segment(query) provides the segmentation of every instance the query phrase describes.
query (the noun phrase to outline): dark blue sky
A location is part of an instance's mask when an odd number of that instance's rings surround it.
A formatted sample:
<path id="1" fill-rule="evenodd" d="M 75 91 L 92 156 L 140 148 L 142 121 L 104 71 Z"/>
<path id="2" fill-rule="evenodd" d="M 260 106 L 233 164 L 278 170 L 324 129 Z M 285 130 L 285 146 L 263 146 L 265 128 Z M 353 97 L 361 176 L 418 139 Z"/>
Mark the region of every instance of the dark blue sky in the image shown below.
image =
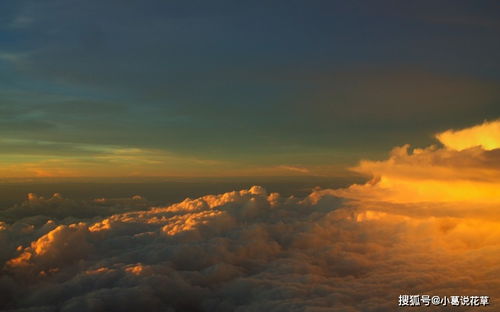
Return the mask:
<path id="1" fill-rule="evenodd" d="M 412 143 L 421 146 L 432 142 L 432 134 L 445 129 L 463 127 L 500 117 L 500 3 L 496 1 L 114 1 L 77 1 L 73 0 L 13 1 L 0 2 L 0 174 L 5 176 L 158 175 L 269 175 L 304 174 L 334 175 L 365 157 L 381 157 L 392 146 Z"/>

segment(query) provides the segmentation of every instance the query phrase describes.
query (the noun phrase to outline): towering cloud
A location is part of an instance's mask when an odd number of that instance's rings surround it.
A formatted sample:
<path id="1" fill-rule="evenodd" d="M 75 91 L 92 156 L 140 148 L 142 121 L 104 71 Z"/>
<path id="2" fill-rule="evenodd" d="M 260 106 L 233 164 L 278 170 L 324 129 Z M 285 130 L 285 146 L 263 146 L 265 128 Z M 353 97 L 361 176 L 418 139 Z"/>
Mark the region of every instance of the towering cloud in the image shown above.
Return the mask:
<path id="1" fill-rule="evenodd" d="M 500 148 L 500 120 L 490 122 L 484 122 L 483 124 L 457 131 L 450 130 L 437 134 L 436 136 L 440 142 L 448 148 L 456 150 L 462 150 L 474 147 L 479 146 L 486 150 L 491 150 Z"/>
<path id="2" fill-rule="evenodd" d="M 364 185 L 354 185 L 344 190 L 333 191 L 335 195 L 356 199 L 377 200 L 394 203 L 447 202 L 467 202 L 476 204 L 500 204 L 500 120 L 457 131 L 449 130 L 436 135 L 444 147 L 431 146 L 423 149 L 417 148 L 410 152 L 409 145 L 394 148 L 391 153 L 389 159 L 382 161 L 363 161 L 353 170 L 372 177 L 372 181 Z"/>
<path id="3" fill-rule="evenodd" d="M 9 311 L 371 311 L 397 310 L 399 294 L 447 296 L 490 296 L 492 305 L 481 307 L 481 311 L 495 311 L 500 293 L 500 166 L 500 150 L 490 129 L 498 129 L 498 121 L 455 132 L 449 131 L 436 135 L 443 145 L 410 151 L 409 146 L 395 148 L 386 161 L 363 161 L 354 169 L 373 178 L 369 183 L 333 190 L 316 190 L 305 198 L 283 197 L 259 187 L 190 199 L 165 207 L 143 207 L 147 202 L 140 198 L 117 202 L 116 205 L 129 206 L 129 211 L 99 216 L 62 218 L 57 221 L 31 213 L 38 207 L 45 213 L 47 204 L 62 214 L 70 203 L 72 209 L 96 207 L 97 203 L 69 202 L 58 195 L 48 200 L 33 196 L 17 209 L 24 211 L 14 222 L 0 224 L 0 241 L 7 246 L 2 252 L 3 267 L 0 279 L 0 308 Z M 461 137 L 470 141 L 461 144 Z M 431 304 L 430 310 L 439 308 Z"/>

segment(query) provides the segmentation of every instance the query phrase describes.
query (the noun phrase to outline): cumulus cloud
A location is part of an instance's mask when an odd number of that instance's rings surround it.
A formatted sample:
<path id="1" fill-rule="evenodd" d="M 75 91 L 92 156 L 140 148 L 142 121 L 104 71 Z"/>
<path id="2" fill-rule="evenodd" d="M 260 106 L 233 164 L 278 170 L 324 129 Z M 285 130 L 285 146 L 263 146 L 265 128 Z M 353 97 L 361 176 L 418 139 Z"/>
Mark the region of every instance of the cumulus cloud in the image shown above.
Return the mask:
<path id="1" fill-rule="evenodd" d="M 190 199 L 164 207 L 146 207 L 89 219 L 79 218 L 34 222 L 35 216 L 17 222 L 0 224 L 0 241 L 10 247 L 3 250 L 3 266 L 0 279 L 1 308 L 8 311 L 348 311 L 390 311 L 398 309 L 399 294 L 458 295 L 486 295 L 491 297 L 492 305 L 480 309 L 493 311 L 500 294 L 500 231 L 498 184 L 499 149 L 474 144 L 462 150 L 443 145 L 410 151 L 408 146 L 396 148 L 384 162 L 364 161 L 355 169 L 374 178 L 368 183 L 335 190 L 316 190 L 305 198 L 283 197 L 259 187 Z M 41 200 L 34 195 L 30 200 Z"/>
<path id="2" fill-rule="evenodd" d="M 449 130 L 436 135 L 439 141 L 443 143 L 447 147 L 457 150 L 461 150 L 477 146 L 479 146 L 486 150 L 496 149 L 500 148 L 500 119 L 492 122 L 484 122 L 483 124 L 457 131 Z"/>
<path id="3" fill-rule="evenodd" d="M 498 205 L 500 201 L 500 121 L 495 121 L 459 131 L 449 130 L 436 135 L 444 147 L 431 146 L 423 149 L 416 148 L 411 151 L 408 144 L 393 149 L 388 159 L 383 161 L 363 161 L 353 170 L 373 178 L 370 182 L 364 185 L 353 185 L 346 189 L 331 191 L 335 195 L 362 200 L 378 200 L 395 203 L 414 203 L 431 202 L 435 203 L 466 202 L 483 205 L 488 204 Z"/>

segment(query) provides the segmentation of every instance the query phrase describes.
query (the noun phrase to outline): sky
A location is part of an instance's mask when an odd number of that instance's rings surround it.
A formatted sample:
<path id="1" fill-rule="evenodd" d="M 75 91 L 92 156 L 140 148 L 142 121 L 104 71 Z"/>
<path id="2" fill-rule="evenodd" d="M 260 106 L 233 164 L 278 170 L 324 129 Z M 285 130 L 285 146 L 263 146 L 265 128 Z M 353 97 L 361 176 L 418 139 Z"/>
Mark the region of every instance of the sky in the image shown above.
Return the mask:
<path id="1" fill-rule="evenodd" d="M 410 304 L 409 298 L 419 297 L 424 310 L 498 311 L 500 292 L 500 30 L 500 3 L 496 1 L 319 1 L 226 1 L 154 0 L 148 1 L 4 0 L 0 2 L 0 276 L 0 310 L 12 312 L 96 312 L 103 311 L 202 312 L 307 311 L 370 312 L 393 311 Z M 424 307 L 423 295 L 440 299 Z"/>
<path id="2" fill-rule="evenodd" d="M 113 1 L 77 1 L 73 0 L 19 1 L 6 0 L 0 3 L 0 177 L 5 178 L 36 177 L 141 177 L 154 176 L 177 177 L 288 176 L 342 176 L 362 158 L 383 159 L 390 148 L 407 143 L 422 147 L 435 143 L 434 134 L 449 129 L 461 129 L 500 117 L 500 4 L 496 1 L 286 1 Z"/>

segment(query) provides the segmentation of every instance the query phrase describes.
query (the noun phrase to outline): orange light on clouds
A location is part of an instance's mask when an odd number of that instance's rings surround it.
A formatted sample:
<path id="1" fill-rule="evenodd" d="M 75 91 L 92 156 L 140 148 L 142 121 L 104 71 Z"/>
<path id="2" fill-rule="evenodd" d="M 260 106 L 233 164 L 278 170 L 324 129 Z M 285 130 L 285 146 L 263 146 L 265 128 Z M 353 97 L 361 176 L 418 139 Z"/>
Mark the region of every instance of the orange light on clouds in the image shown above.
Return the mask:
<path id="1" fill-rule="evenodd" d="M 386 311 L 392 311 L 398 295 L 405 292 L 437 295 L 452 294 L 460 295 L 485 294 L 494 298 L 500 296 L 500 280 L 497 273 L 500 268 L 500 149 L 479 147 L 480 137 L 468 148 L 460 150 L 445 146 L 410 150 L 408 145 L 395 148 L 385 161 L 362 161 L 354 170 L 374 178 L 367 183 L 340 189 L 317 189 L 304 199 L 291 196 L 286 198 L 257 186 L 243 190 L 185 200 L 168 206 L 114 213 L 105 217 L 78 220 L 71 224 L 49 222 L 41 227 L 46 229 L 28 245 L 21 241 L 4 266 L 11 274 L 38 281 L 73 273 L 75 281 L 84 277 L 98 280 L 113 276 L 129 281 L 145 282 L 153 275 L 160 277 L 187 274 L 183 284 L 194 276 L 214 285 L 223 282 L 256 281 L 263 276 L 265 286 L 272 279 L 282 283 L 281 289 L 288 289 L 290 282 L 302 287 L 305 300 L 309 300 L 310 289 L 325 288 L 318 297 L 322 301 L 327 294 L 344 293 L 348 299 L 339 311 L 344 311 L 362 295 L 379 305 L 382 295 Z M 57 194 L 48 199 L 31 194 L 28 201 L 40 204 L 64 203 L 64 197 Z M 259 273 L 247 275 L 247 265 Z M 132 197 L 128 203 L 144 201 L 139 197 Z M 159 258 L 157 251 L 160 245 L 166 248 Z M 108 199 L 97 199 L 92 204 L 106 203 Z M 5 223 L 4 232 L 16 229 Z M 28 230 L 35 233 L 41 229 L 32 226 Z M 277 285 L 273 284 L 270 291 L 275 294 Z M 150 251 L 142 258 L 143 250 Z M 115 247 L 109 255 L 110 245 Z"/>
<path id="2" fill-rule="evenodd" d="M 483 124 L 460 130 L 456 131 L 450 130 L 437 134 L 436 138 L 448 148 L 458 150 L 462 150 L 473 147 L 478 146 L 482 147 L 485 150 L 491 150 L 500 148 L 500 120 L 489 122 L 484 122 Z"/>
<path id="3" fill-rule="evenodd" d="M 388 159 L 383 161 L 362 161 L 357 167 L 353 168 L 356 172 L 373 177 L 369 183 L 362 185 L 353 185 L 348 188 L 333 191 L 338 196 L 360 200 L 373 200 L 386 202 L 399 203 L 433 202 L 437 203 L 448 202 L 462 202 L 487 204 L 500 203 L 500 151 L 499 147 L 500 139 L 500 120 L 457 131 L 449 130 L 435 135 L 445 146 L 441 148 L 434 146 L 423 149 L 409 150 L 409 144 L 393 149 Z"/>

